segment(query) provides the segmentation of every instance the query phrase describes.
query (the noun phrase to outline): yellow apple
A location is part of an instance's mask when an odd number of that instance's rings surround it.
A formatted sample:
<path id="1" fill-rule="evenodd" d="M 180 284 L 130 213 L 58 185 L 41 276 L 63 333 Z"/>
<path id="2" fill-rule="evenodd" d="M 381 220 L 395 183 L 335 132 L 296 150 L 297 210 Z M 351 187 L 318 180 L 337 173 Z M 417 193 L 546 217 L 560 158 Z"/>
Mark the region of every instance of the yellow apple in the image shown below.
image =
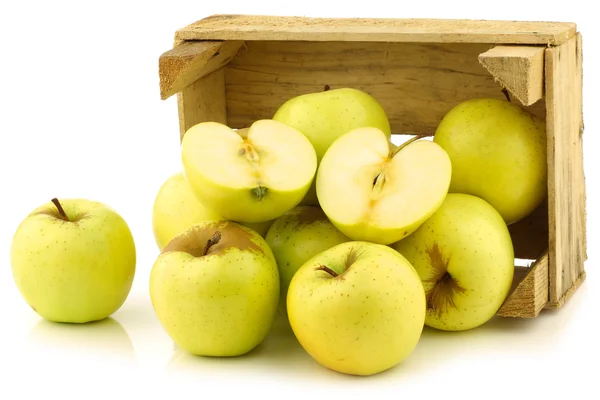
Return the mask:
<path id="1" fill-rule="evenodd" d="M 120 308 L 128 296 L 134 278 L 136 266 L 136 251 L 133 237 L 125 220 L 113 209 L 102 203 L 86 199 L 54 199 L 32 211 L 21 223 L 14 234 L 10 250 L 10 257 L 13 276 L 18 289 L 29 306 L 43 318 L 52 322 L 83 323 L 105 319 Z"/>
<path id="2" fill-rule="evenodd" d="M 547 194 L 547 158 L 545 121 L 533 115 L 516 104 L 503 100 L 485 98 L 468 100 L 456 106 L 445 115 L 435 132 L 434 141 L 444 148 L 450 156 L 453 172 L 449 191 L 453 193 L 466 193 L 480 197 L 490 203 L 502 216 L 507 224 L 516 222 L 528 215 L 540 204 Z"/>
<path id="3" fill-rule="evenodd" d="M 451 165 L 449 157 L 441 147 L 432 141 L 411 139 L 397 147 L 390 142 L 385 133 L 376 128 L 358 128 L 342 136 L 331 145 L 322 160 L 317 174 L 316 183 L 317 194 L 321 207 L 330 220 L 339 230 L 352 239 L 388 245 L 409 235 L 437 209 L 447 194 L 451 177 Z"/>
<path id="4" fill-rule="evenodd" d="M 277 310 L 279 299 L 279 277 L 275 258 L 267 243 L 257 232 L 240 224 L 229 221 L 208 221 L 194 225 L 170 241 L 155 261 L 150 274 L 150 295 L 154 310 L 161 324 L 176 345 L 190 353 L 203 356 L 240 356 L 250 351 L 263 341 L 272 326 Z"/>
<path id="5" fill-rule="evenodd" d="M 419 276 L 409 262 L 397 252 L 387 246 L 366 242 L 355 241 L 339 244 L 313 257 L 302 266 L 293 277 L 288 290 L 287 301 L 288 314 L 291 327 L 300 344 L 319 364 L 338 372 L 355 375 L 372 375 L 391 368 L 405 360 L 412 352 L 418 343 L 424 326 L 426 304 L 424 290 Z"/>
<path id="6" fill-rule="evenodd" d="M 329 147 L 337 138 L 353 129 L 361 127 L 373 127 L 378 128 L 384 132 L 389 139 L 392 135 L 389 121 L 383 108 L 374 97 L 364 91 L 352 88 L 342 88 L 304 94 L 290 99 L 280 106 L 274 115 L 272 119 L 283 122 L 299 130 L 309 139 L 315 148 L 318 162 L 320 161 Z M 318 200 L 316 194 L 315 181 L 301 204 L 318 205 Z"/>
<path id="7" fill-rule="evenodd" d="M 225 219 L 213 210 L 203 205 L 196 195 L 182 172 L 178 172 L 170 176 L 161 186 L 158 191 L 153 204 L 152 224 L 155 241 L 160 251 L 176 236 L 195 224 L 202 222 L 213 220 L 221 220 Z M 273 220 L 268 221 L 251 223 L 242 223 L 258 232 L 261 236 L 265 236 Z"/>
<path id="8" fill-rule="evenodd" d="M 260 120 L 255 122 L 248 128 L 235 131 L 223 124 L 212 122 L 199 123 L 188 130 L 182 141 L 182 157 L 184 172 L 191 186 L 203 204 L 228 220 L 244 222 L 262 222 L 275 219 L 300 203 L 314 178 L 317 164 L 315 151 L 309 140 L 299 131 L 281 122 L 270 120 Z"/>
<path id="9" fill-rule="evenodd" d="M 467 330 L 482 325 L 494 316 L 504 301 L 511 287 L 514 271 L 514 251 L 508 228 L 500 214 L 487 202 L 473 195 L 449 193 L 440 208 L 418 229 L 411 235 L 391 246 L 404 256 L 416 269 L 423 283 L 427 298 L 427 310 L 426 325 L 442 330 L 455 331 Z"/>
<path id="10" fill-rule="evenodd" d="M 294 274 L 304 263 L 314 256 L 338 244 L 351 240 L 342 233 L 329 221 L 324 213 L 318 206 L 297 206 L 274 221 L 266 236 L 266 240 L 274 254 L 278 266 L 280 279 L 280 310 L 286 315 L 286 300 L 288 286 Z"/>

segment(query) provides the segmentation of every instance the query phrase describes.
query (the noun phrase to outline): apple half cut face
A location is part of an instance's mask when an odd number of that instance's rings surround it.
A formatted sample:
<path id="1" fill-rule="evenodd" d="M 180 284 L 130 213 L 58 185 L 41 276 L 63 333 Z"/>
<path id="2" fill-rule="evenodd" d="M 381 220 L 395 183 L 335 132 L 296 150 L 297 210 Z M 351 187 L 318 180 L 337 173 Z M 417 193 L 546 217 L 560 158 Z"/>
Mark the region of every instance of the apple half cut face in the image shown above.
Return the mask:
<path id="1" fill-rule="evenodd" d="M 224 124 L 213 122 L 200 123 L 190 128 L 186 133 L 182 141 L 182 158 L 184 172 L 194 191 L 204 204 L 226 219 L 249 223 L 268 221 L 277 218 L 300 203 L 310 186 L 315 176 L 317 165 L 316 153 L 310 141 L 298 130 L 278 121 L 270 120 L 260 120 L 255 122 L 248 128 L 235 131 Z"/>
<path id="2" fill-rule="evenodd" d="M 397 147 L 389 141 L 384 132 L 376 128 L 366 127 L 352 130 L 335 141 L 328 150 L 322 159 L 316 179 L 317 194 L 321 207 L 333 224 L 342 232 L 352 239 L 372 242 L 387 245 L 397 241 L 411 234 L 441 205 L 448 192 L 451 178 L 451 163 L 448 155 L 442 147 L 432 141 L 413 138 Z"/>

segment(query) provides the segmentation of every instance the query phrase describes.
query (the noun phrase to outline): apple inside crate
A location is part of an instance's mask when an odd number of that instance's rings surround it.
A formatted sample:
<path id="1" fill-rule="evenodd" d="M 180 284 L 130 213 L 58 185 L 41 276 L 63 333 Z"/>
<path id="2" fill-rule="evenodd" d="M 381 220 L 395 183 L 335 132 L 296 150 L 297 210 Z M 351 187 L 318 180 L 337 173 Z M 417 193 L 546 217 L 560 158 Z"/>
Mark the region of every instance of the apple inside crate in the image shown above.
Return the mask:
<path id="1" fill-rule="evenodd" d="M 159 57 L 160 92 L 162 100 L 177 95 L 181 139 L 190 126 L 205 121 L 217 121 L 235 128 L 245 128 L 258 119 L 272 118 L 275 112 L 286 100 L 302 94 L 347 87 L 363 90 L 376 98 L 387 113 L 393 131 L 392 142 L 399 144 L 416 135 L 433 135 L 443 116 L 461 101 L 484 97 L 510 100 L 545 120 L 547 139 L 548 195 L 541 205 L 523 220 L 509 226 L 515 252 L 515 275 L 512 290 L 497 315 L 511 317 L 536 317 L 542 310 L 561 307 L 585 278 L 586 242 L 585 185 L 582 157 L 582 39 L 574 23 L 408 19 L 338 19 L 236 15 L 215 15 L 195 22 L 176 31 L 173 48 Z"/>

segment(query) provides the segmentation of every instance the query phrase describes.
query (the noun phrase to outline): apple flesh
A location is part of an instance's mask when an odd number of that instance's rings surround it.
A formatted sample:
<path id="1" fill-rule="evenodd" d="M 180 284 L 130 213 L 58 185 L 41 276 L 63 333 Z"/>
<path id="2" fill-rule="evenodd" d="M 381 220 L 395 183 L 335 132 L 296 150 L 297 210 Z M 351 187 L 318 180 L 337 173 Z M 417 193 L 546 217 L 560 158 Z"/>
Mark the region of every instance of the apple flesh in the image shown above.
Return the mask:
<path id="1" fill-rule="evenodd" d="M 468 330 L 482 325 L 494 316 L 508 295 L 514 275 L 514 251 L 509 231 L 500 214 L 488 203 L 482 199 L 472 195 L 450 193 L 436 213 L 411 235 L 391 246 L 404 256 L 416 269 L 423 283 L 427 299 L 427 310 L 426 325 L 438 329 L 450 331 Z"/>
<path id="2" fill-rule="evenodd" d="M 153 205 L 152 222 L 153 232 L 157 246 L 161 250 L 175 237 L 197 223 L 214 220 L 223 220 L 224 218 L 214 211 L 203 204 L 196 195 L 183 173 L 179 172 L 172 175 L 162 184 L 157 193 Z M 264 238 L 273 220 L 254 223 L 241 223 L 255 230 Z"/>
<path id="3" fill-rule="evenodd" d="M 244 222 L 262 222 L 275 219 L 300 203 L 314 178 L 317 164 L 315 150 L 307 138 L 299 131 L 281 122 L 270 120 L 260 120 L 253 123 L 249 128 L 236 131 L 222 124 L 214 122 L 199 123 L 188 130 L 182 141 L 182 158 L 185 174 L 191 186 L 203 204 L 228 220 Z"/>
<path id="4" fill-rule="evenodd" d="M 433 140 L 446 150 L 451 159 L 453 172 L 449 191 L 455 193 L 465 193 L 480 197 L 490 203 L 502 216 L 507 224 L 517 222 L 531 213 L 547 195 L 547 159 L 545 122 L 519 106 L 504 100 L 492 99 L 472 99 L 457 105 L 444 116 L 435 133 Z"/>
<path id="5" fill-rule="evenodd" d="M 313 257 L 302 266 L 293 277 L 288 290 L 287 305 L 290 324 L 295 335 L 302 346 L 319 364 L 338 372 L 355 375 L 372 375 L 391 368 L 405 360 L 412 353 L 420 338 L 424 325 L 426 304 L 424 290 L 418 274 L 406 259 L 390 247 L 368 242 L 355 241 L 339 244 Z"/>
<path id="6" fill-rule="evenodd" d="M 438 145 L 432 141 L 426 140 L 414 141 L 416 137 L 396 147 L 389 141 L 385 133 L 375 128 L 358 128 L 342 136 L 332 144 L 321 161 L 316 180 L 317 195 L 322 208 L 329 219 L 338 229 L 353 240 L 366 241 L 387 245 L 397 241 L 409 235 L 439 207 L 447 194 L 451 177 L 451 164 L 447 153 Z"/>
<path id="7" fill-rule="evenodd" d="M 341 88 L 304 94 L 290 99 L 280 106 L 272 118 L 297 129 L 307 137 L 315 148 L 318 163 L 320 161 L 331 144 L 339 137 L 353 129 L 361 127 L 374 127 L 380 129 L 389 139 L 392 135 L 389 121 L 383 108 L 374 97 L 361 90 L 350 88 Z M 302 202 L 303 205 L 318 205 L 314 180 L 311 187 Z"/>
<path id="8" fill-rule="evenodd" d="M 207 221 L 193 226 L 170 241 L 155 261 L 150 274 L 150 295 L 154 310 L 162 326 L 177 346 L 195 355 L 228 357 L 242 355 L 250 351 L 263 341 L 272 326 L 277 310 L 279 299 L 279 278 L 276 262 L 272 252 L 263 238 L 256 232 L 240 224 L 229 221 Z"/>
<path id="9" fill-rule="evenodd" d="M 338 244 L 350 241 L 350 239 L 342 233 L 329 221 L 324 213 L 318 206 L 297 206 L 274 221 L 266 236 L 266 240 L 272 250 L 278 265 L 280 280 L 280 310 L 285 316 L 287 313 L 286 304 L 287 290 L 292 277 L 301 266 L 312 257 Z"/>
<path id="10" fill-rule="evenodd" d="M 21 223 L 14 234 L 10 250 L 10 257 L 13 277 L 20 293 L 32 309 L 44 319 L 55 322 L 74 323 L 85 323 L 104 319 L 118 310 L 127 299 L 134 278 L 136 266 L 136 251 L 133 237 L 125 220 L 113 209 L 102 203 L 85 199 L 54 199 L 32 211 Z"/>

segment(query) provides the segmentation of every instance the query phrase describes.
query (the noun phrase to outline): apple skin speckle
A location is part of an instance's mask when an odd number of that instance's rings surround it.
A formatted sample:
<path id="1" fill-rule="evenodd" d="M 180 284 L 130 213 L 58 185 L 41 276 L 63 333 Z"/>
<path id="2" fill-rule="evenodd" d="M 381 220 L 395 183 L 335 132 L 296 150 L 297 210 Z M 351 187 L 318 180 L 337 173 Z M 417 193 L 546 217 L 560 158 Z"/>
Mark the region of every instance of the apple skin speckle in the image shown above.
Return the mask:
<path id="1" fill-rule="evenodd" d="M 450 193 L 436 213 L 431 217 L 414 233 L 391 246 L 411 262 L 423 282 L 428 299 L 436 286 L 445 283 L 438 281 L 442 275 L 433 280 L 437 273 L 426 250 L 435 243 L 447 263 L 445 269 L 452 279 L 455 289 L 442 292 L 452 298 L 444 300 L 447 305 L 442 311 L 432 310 L 427 314 L 426 325 L 443 330 L 466 330 L 482 325 L 494 316 L 504 301 L 511 287 L 514 271 L 514 250 L 508 229 L 501 215 L 486 201 L 475 196 L 464 194 Z"/>
<path id="2" fill-rule="evenodd" d="M 333 370 L 356 375 L 370 375 L 393 367 L 409 356 L 419 339 L 424 325 L 425 313 L 425 296 L 418 274 L 397 252 L 387 246 L 366 242 L 354 242 L 341 243 L 314 257 L 301 267 L 292 279 L 287 298 L 290 324 L 300 343 L 311 356 L 321 364 Z M 326 264 L 340 276 L 334 277 L 323 271 L 314 268 L 321 264 Z M 351 265 L 347 266 L 348 255 L 354 251 L 359 254 Z"/>

